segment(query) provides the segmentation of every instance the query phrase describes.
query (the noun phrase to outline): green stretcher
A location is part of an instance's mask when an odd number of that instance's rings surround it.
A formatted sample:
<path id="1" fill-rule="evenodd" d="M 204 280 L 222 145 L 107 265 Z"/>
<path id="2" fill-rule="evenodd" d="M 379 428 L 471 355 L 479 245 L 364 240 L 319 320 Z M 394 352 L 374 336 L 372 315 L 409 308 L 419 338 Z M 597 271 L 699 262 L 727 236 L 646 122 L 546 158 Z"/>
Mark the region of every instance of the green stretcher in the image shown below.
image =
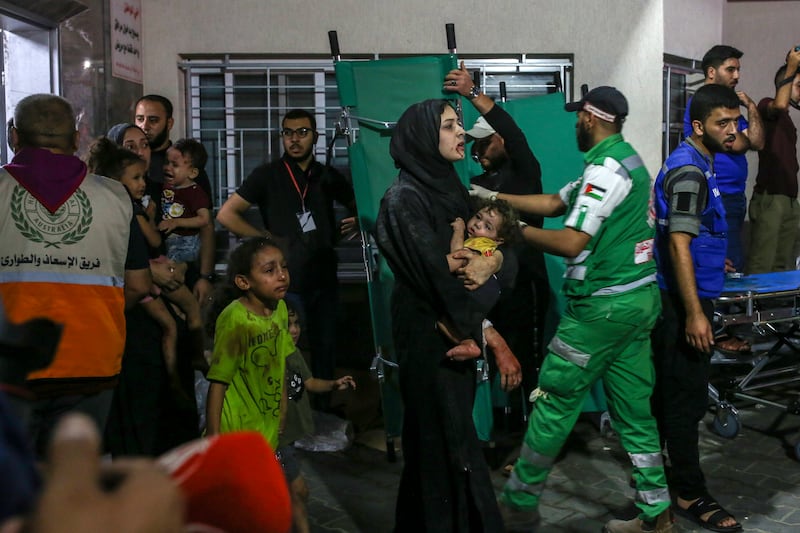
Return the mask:
<path id="1" fill-rule="evenodd" d="M 392 272 L 379 253 L 372 236 L 381 198 L 398 173 L 389 154 L 389 143 L 394 125 L 404 110 L 413 103 L 431 98 L 448 98 L 462 111 L 467 130 L 479 115 L 469 102 L 442 90 L 445 74 L 458 65 L 455 53 L 429 56 L 368 61 L 336 61 L 335 70 L 342 111 L 342 130 L 349 139 L 348 153 L 362 239 L 375 353 L 370 369 L 379 381 L 389 460 L 394 458 L 394 438 L 402 433 L 402 406 L 398 382 L 397 362 L 391 335 L 390 301 L 393 284 Z M 542 167 L 544 192 L 557 192 L 565 183 L 580 176 L 583 166 L 582 157 L 577 148 L 574 129 L 575 115 L 563 110 L 565 101 L 562 92 L 499 103 L 512 115 L 524 132 Z M 552 292 L 549 300 L 554 303 L 548 313 L 545 340 L 549 342 L 565 304 L 560 291 L 564 269 L 562 258 L 547 256 L 546 261 Z M 470 177 L 482 173 L 481 168 L 469 159 L 457 164 L 457 170 L 466 187 Z M 560 219 L 549 219 L 544 223 L 547 228 L 561 228 Z M 481 392 L 479 387 L 479 400 L 485 408 L 488 389 Z M 476 420 L 484 429 L 487 422 Z M 479 429 L 482 439 L 487 432 Z"/>

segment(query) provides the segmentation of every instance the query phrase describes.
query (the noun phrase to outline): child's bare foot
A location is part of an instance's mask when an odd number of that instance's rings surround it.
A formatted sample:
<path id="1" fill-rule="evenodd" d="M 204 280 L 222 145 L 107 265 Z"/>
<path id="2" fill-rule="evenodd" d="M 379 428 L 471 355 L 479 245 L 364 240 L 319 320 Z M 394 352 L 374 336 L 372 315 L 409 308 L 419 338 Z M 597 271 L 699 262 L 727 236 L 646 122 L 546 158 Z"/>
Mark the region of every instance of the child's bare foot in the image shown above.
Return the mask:
<path id="1" fill-rule="evenodd" d="M 445 354 L 449 357 L 460 361 L 475 358 L 481 356 L 481 351 L 476 342 L 471 339 L 466 339 L 451 349 Z"/>

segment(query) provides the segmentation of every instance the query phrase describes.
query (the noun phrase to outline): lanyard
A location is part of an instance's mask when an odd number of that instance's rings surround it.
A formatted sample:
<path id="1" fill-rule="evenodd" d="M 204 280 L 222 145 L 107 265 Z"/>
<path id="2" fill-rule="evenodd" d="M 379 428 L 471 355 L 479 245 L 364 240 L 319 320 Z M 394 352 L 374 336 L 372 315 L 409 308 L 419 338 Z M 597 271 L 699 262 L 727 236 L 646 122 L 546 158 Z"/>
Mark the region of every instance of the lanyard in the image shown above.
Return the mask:
<path id="1" fill-rule="evenodd" d="M 303 212 L 307 211 L 305 208 L 304 201 L 308 190 L 309 184 L 309 180 L 307 175 L 307 181 L 304 189 L 301 194 L 299 186 L 289 164 L 284 160 L 284 164 L 288 172 L 301 201 L 301 207 Z"/>

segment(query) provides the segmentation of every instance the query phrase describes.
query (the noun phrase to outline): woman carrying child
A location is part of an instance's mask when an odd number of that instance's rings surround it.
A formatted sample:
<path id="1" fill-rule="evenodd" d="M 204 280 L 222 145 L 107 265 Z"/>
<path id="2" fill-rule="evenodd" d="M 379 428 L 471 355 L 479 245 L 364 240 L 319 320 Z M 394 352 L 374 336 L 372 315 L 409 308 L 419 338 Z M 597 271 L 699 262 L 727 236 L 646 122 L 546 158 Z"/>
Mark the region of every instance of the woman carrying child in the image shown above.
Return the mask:
<path id="1" fill-rule="evenodd" d="M 400 367 L 400 389 L 405 408 L 402 439 L 404 465 L 398 495 L 395 532 L 439 531 L 462 532 L 504 531 L 489 473 L 472 421 L 472 410 L 476 380 L 475 360 L 446 356 L 453 343 L 434 326 L 442 316 L 450 320 L 456 340 L 479 338 L 482 320 L 499 295 L 499 283 L 492 277 L 502 265 L 503 253 L 498 251 L 486 258 L 465 250 L 450 255 L 451 222 L 458 217 L 469 219 L 469 198 L 452 164 L 464 158 L 464 130 L 454 109 L 445 100 L 430 100 L 413 105 L 399 118 L 389 149 L 400 171 L 397 181 L 385 192 L 377 219 L 377 242 L 396 278 L 391 306 L 394 344 Z"/>
<path id="2" fill-rule="evenodd" d="M 176 380 L 176 360 L 175 343 L 177 336 L 175 325 L 161 299 L 148 297 L 126 311 L 126 345 L 118 384 L 115 389 L 106 429 L 106 446 L 113 456 L 130 455 L 156 456 L 167 445 L 159 446 L 163 412 L 169 393 L 169 382 Z M 109 138 L 100 138 L 94 142 L 90 148 L 87 165 L 93 173 L 101 175 L 120 181 L 126 188 L 134 205 L 134 217 L 138 212 L 136 207 L 144 192 L 144 175 L 147 163 L 138 155 L 117 145 Z"/>

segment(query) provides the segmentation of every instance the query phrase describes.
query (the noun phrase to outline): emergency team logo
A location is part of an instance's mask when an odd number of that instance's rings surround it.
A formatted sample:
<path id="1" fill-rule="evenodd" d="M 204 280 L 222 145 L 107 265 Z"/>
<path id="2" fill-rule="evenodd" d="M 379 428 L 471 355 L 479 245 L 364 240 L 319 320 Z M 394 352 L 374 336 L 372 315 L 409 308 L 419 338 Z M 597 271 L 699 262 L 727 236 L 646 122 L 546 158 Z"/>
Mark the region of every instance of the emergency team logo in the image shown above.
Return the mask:
<path id="1" fill-rule="evenodd" d="M 59 249 L 64 245 L 74 244 L 82 240 L 89 231 L 93 218 L 93 211 L 89 198 L 80 188 L 63 204 L 53 214 L 48 210 L 22 186 L 17 185 L 12 194 L 12 217 L 17 228 L 24 237 L 33 242 L 45 244 L 45 248 L 52 247 Z"/>

